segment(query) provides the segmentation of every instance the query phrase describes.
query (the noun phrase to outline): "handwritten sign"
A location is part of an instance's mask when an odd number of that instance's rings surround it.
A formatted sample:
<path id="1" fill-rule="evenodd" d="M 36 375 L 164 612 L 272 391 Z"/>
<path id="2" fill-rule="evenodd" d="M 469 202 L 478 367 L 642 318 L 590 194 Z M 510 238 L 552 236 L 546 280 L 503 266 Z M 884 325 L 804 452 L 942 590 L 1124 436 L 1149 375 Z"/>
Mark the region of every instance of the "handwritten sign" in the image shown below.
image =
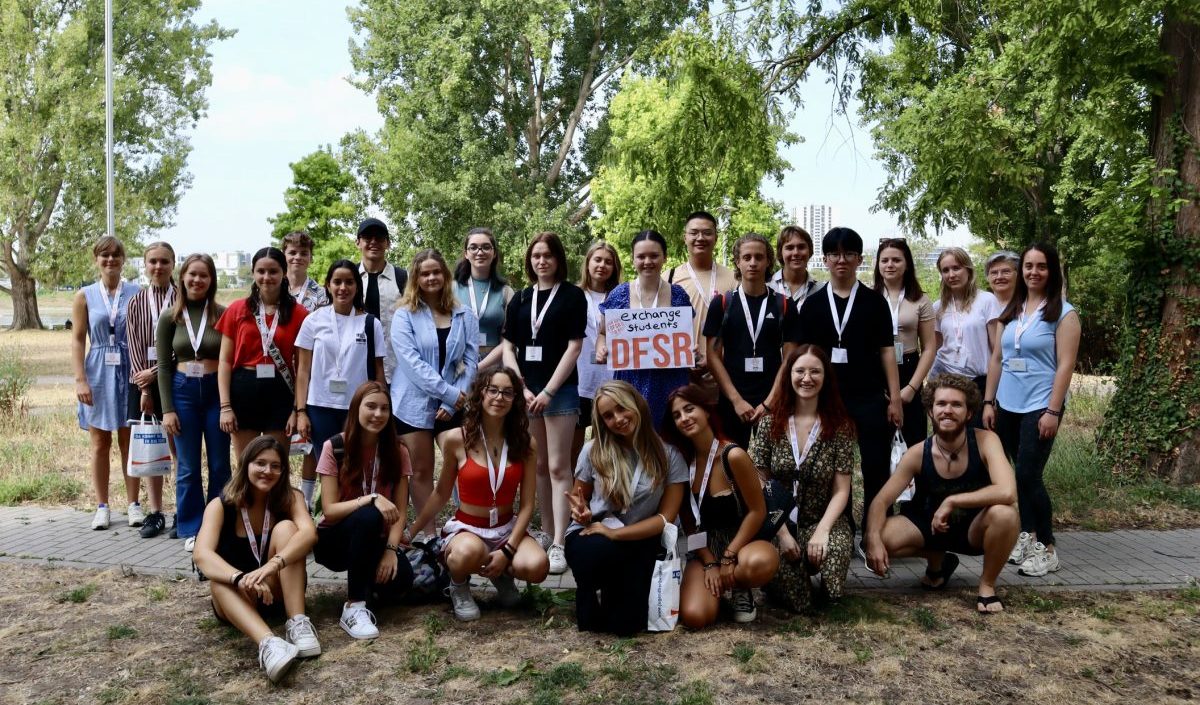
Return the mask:
<path id="1" fill-rule="evenodd" d="M 608 358 L 608 368 L 615 371 L 621 370 L 691 368 L 695 364 L 693 350 L 694 345 L 693 314 L 690 306 L 646 309 L 610 309 L 604 312 L 609 353 Z"/>

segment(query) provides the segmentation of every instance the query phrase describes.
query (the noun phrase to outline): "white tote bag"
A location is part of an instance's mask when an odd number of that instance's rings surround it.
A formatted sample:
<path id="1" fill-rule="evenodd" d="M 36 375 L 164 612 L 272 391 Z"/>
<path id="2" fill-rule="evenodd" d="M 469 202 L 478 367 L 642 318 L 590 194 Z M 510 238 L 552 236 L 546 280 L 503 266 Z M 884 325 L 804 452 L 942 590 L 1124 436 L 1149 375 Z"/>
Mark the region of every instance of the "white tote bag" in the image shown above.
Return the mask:
<path id="1" fill-rule="evenodd" d="M 647 630 L 653 632 L 673 631 L 678 621 L 682 575 L 682 561 L 677 554 L 678 528 L 673 524 L 665 524 L 661 537 L 662 545 L 666 552 L 664 559 L 656 561 L 652 575 L 650 587 Z"/>
<path id="2" fill-rule="evenodd" d="M 289 443 L 289 456 L 305 456 L 310 454 L 314 448 L 310 438 L 302 436 L 298 433 L 295 433 L 290 436 Z"/>
<path id="3" fill-rule="evenodd" d="M 891 451 L 890 470 L 890 474 L 895 474 L 904 455 L 907 451 L 908 447 L 899 429 L 897 429 L 894 436 Z M 901 503 L 911 501 L 915 493 L 915 479 L 910 481 L 906 487 L 899 496 L 897 501 Z"/>
<path id="4" fill-rule="evenodd" d="M 131 477 L 147 477 L 167 475 L 171 473 L 173 465 L 166 434 L 157 418 L 152 416 L 148 419 L 144 413 L 140 420 L 133 420 L 131 424 L 130 445 L 126 472 Z"/>

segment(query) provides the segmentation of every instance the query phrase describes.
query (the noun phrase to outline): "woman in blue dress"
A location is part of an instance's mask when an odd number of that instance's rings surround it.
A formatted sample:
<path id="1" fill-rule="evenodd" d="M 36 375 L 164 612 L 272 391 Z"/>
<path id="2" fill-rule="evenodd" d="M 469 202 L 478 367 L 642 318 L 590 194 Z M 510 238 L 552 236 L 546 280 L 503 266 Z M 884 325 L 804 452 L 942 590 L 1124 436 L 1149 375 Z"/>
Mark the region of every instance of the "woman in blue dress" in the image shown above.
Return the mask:
<path id="1" fill-rule="evenodd" d="M 94 245 L 93 252 L 100 275 L 100 280 L 81 289 L 74 297 L 72 316 L 72 355 L 78 403 L 79 427 L 90 432 L 92 480 L 97 499 L 97 508 L 92 523 L 93 530 L 107 529 L 110 523 L 109 494 L 110 457 L 113 431 L 117 432 L 123 475 L 127 464 L 130 433 L 125 411 L 131 366 L 126 337 L 126 319 L 129 302 L 139 290 L 138 285 L 121 280 L 126 254 L 123 245 L 114 237 L 104 236 Z M 128 505 L 138 503 L 139 479 L 124 476 Z"/>
<path id="2" fill-rule="evenodd" d="M 632 256 L 636 279 L 616 286 L 600 306 L 601 312 L 612 309 L 675 307 L 692 307 L 687 293 L 681 286 L 664 282 L 661 275 L 666 258 L 667 244 L 662 235 L 655 230 L 644 230 L 635 235 L 632 242 Z M 621 370 L 614 372 L 613 378 L 628 382 L 646 399 L 655 428 L 660 428 L 667 412 L 667 397 L 676 388 L 687 385 L 689 381 L 689 368 L 669 369 Z M 600 322 L 596 350 L 596 361 L 602 363 L 606 361 L 608 350 L 604 322 Z"/>

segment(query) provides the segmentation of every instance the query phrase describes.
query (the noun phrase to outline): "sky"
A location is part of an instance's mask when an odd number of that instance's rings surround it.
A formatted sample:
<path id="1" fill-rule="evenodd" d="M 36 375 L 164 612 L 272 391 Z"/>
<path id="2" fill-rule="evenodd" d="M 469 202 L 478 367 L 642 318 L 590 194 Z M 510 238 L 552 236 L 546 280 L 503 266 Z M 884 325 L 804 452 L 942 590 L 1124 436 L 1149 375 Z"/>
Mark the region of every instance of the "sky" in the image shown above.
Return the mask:
<path id="1" fill-rule="evenodd" d="M 174 225 L 161 233 L 181 254 L 195 251 L 254 250 L 268 242 L 271 227 L 267 219 L 284 209 L 283 192 L 292 182 L 289 164 L 324 145 L 336 145 L 345 133 L 361 128 L 371 133 L 383 126 L 373 98 L 350 85 L 352 70 L 348 49 L 352 33 L 343 2 L 329 0 L 206 0 L 198 14 L 198 21 L 216 20 L 224 27 L 237 30 L 236 37 L 213 45 L 213 82 L 207 93 L 210 108 L 191 134 L 192 150 L 188 164 L 193 184 L 181 199 Z M 796 111 L 790 128 L 805 139 L 782 152 L 792 166 L 781 186 L 768 179 L 763 192 L 790 209 L 812 203 L 832 205 L 836 221 L 856 228 L 868 243 L 899 230 L 890 214 L 869 211 L 886 176 L 875 159 L 868 129 L 831 114 L 832 89 L 818 73 L 805 86 L 805 106 Z M 964 244 L 969 237 L 960 232 L 942 237 L 943 244 Z"/>

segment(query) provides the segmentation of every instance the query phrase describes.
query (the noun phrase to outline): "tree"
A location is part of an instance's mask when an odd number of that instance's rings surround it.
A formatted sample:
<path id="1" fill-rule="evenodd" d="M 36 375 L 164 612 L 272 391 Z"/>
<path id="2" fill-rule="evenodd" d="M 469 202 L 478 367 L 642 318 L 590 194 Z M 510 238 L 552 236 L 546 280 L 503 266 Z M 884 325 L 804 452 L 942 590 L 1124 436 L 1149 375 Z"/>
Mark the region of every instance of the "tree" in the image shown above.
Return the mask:
<path id="1" fill-rule="evenodd" d="M 11 280 L 11 289 L 0 287 L 14 299 L 14 329 L 41 328 L 35 291 L 37 278 L 79 280 L 93 239 L 105 229 L 104 138 L 103 2 L 99 0 L 12 0 L 0 3 L 0 199 L 0 268 Z M 190 147 L 183 132 L 198 120 L 206 106 L 203 93 L 211 81 L 209 45 L 232 34 L 212 22 L 201 26 L 192 21 L 200 0 L 174 0 L 170 3 L 127 3 L 114 25 L 114 113 L 116 232 L 126 242 L 167 224 L 189 179 L 183 168 Z"/>
<path id="2" fill-rule="evenodd" d="M 289 165 L 293 173 L 293 184 L 283 192 L 286 210 L 269 219 L 273 226 L 272 235 L 277 242 L 289 233 L 298 230 L 306 230 L 317 246 L 339 237 L 345 239 L 347 234 L 353 233 L 365 210 L 362 200 L 362 194 L 354 176 L 329 146 L 314 152 Z"/>
<path id="3" fill-rule="evenodd" d="M 522 252 L 529 236 L 540 229 L 554 229 L 568 235 L 573 246 L 584 239 L 579 226 L 591 211 L 588 185 L 607 137 L 605 113 L 615 82 L 645 48 L 653 47 L 694 11 L 689 0 L 647 0 L 633 4 L 608 0 L 494 0 L 465 4 L 454 0 L 366 0 L 349 14 L 361 40 L 350 50 L 364 90 L 376 93 L 386 124 L 375 139 L 361 132 L 349 136 L 344 144 L 369 187 L 372 201 L 380 204 L 400 231 L 398 239 L 455 253 L 461 249 L 463 234 L 472 226 L 491 225 L 506 252 Z"/>

